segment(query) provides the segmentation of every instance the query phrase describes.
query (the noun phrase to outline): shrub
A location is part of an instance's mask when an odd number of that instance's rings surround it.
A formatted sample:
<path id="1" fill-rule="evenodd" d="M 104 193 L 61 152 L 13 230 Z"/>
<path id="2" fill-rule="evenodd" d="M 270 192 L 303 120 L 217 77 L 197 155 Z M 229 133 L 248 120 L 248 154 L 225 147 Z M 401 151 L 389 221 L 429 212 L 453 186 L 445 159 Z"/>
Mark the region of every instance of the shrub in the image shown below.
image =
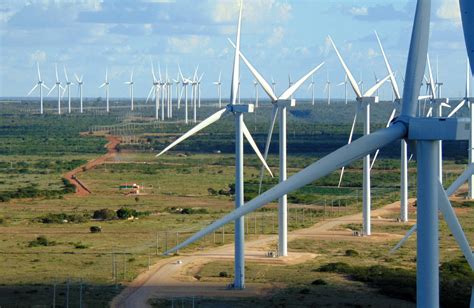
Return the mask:
<path id="1" fill-rule="evenodd" d="M 331 263 L 323 265 L 317 269 L 317 271 L 322 272 L 331 272 L 342 273 L 346 273 L 350 272 L 351 268 L 351 266 L 346 263 L 341 262 L 337 262 L 335 263 Z"/>
<path id="2" fill-rule="evenodd" d="M 310 289 L 306 288 L 305 288 L 299 291 L 301 292 L 298 293 L 303 294 L 310 294 Z"/>
<path id="3" fill-rule="evenodd" d="M 136 210 L 127 208 L 119 208 L 121 209 L 117 210 L 116 214 L 119 219 L 127 219 L 131 217 L 135 217 L 138 216 Z"/>
<path id="4" fill-rule="evenodd" d="M 315 280 L 310 284 L 315 285 L 327 285 L 327 282 L 325 280 L 321 279 L 317 279 Z"/>
<path id="5" fill-rule="evenodd" d="M 108 209 L 102 209 L 94 211 L 93 216 L 94 219 L 105 220 L 111 220 L 117 218 L 116 212 L 112 210 Z"/>
<path id="6" fill-rule="evenodd" d="M 30 241 L 28 247 L 32 247 L 47 246 L 53 246 L 57 244 L 53 241 L 49 241 L 45 236 L 41 235 L 42 236 L 38 236 L 35 240 Z"/>
<path id="7" fill-rule="evenodd" d="M 350 249 L 349 249 L 345 251 L 345 256 L 354 257 L 354 256 L 358 256 L 359 254 L 356 250 Z"/>
<path id="8" fill-rule="evenodd" d="M 228 273 L 226 271 L 223 271 L 219 272 L 219 277 L 229 277 Z"/>
<path id="9" fill-rule="evenodd" d="M 91 226 L 90 228 L 90 232 L 93 233 L 100 233 L 102 230 L 103 229 L 99 226 Z"/>
<path id="10" fill-rule="evenodd" d="M 78 243 L 74 243 L 74 247 L 77 249 L 85 249 L 89 247 L 89 246 L 80 242 L 76 242 Z"/>
<path id="11" fill-rule="evenodd" d="M 201 281 L 202 276 L 198 274 L 194 275 L 194 278 L 199 281 L 200 279 Z"/>

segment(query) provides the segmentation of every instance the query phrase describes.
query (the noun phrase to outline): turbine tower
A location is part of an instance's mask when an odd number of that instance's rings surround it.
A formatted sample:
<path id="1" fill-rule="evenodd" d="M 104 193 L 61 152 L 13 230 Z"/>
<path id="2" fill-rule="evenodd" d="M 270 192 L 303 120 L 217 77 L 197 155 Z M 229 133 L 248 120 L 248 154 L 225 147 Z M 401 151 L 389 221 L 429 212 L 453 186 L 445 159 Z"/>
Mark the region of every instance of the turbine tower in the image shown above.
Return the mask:
<path id="1" fill-rule="evenodd" d="M 106 101 L 106 110 L 108 114 L 110 110 L 109 101 L 109 85 L 108 74 L 108 70 L 106 67 L 105 78 L 104 83 L 99 86 L 99 88 L 101 88 L 105 87 Z"/>
<path id="2" fill-rule="evenodd" d="M 255 79 L 253 82 L 254 86 L 255 100 L 255 107 L 258 108 L 259 106 L 259 85 L 257 81 Z"/>
<path id="3" fill-rule="evenodd" d="M 185 95 L 185 124 L 188 124 L 188 85 L 191 84 L 191 80 L 188 79 L 183 76 L 180 66 L 179 68 L 179 72 L 181 76 L 182 85 L 184 89 Z"/>
<path id="4" fill-rule="evenodd" d="M 438 209 L 441 211 L 453 236 L 472 270 L 474 270 L 474 259 L 471 248 L 447 196 L 451 191 L 446 192 L 437 177 L 436 141 L 440 139 L 451 140 L 462 140 L 468 137 L 467 120 L 453 118 L 441 120 L 437 118 L 417 118 L 417 105 L 419 93 L 419 86 L 422 80 L 425 66 L 429 39 L 431 0 L 418 0 L 416 10 L 407 63 L 406 77 L 403 94 L 403 104 L 400 117 L 388 127 L 361 138 L 333 152 L 295 174 L 286 181 L 277 185 L 224 217 L 216 221 L 165 253 L 169 254 L 188 245 L 221 227 L 254 211 L 285 194 L 296 190 L 376 150 L 404 138 L 417 143 L 418 176 L 417 199 L 418 233 L 417 239 L 416 276 L 417 292 L 416 297 L 417 307 L 439 308 L 439 254 L 438 231 Z M 474 5 L 467 1 L 461 1 L 461 8 L 470 8 L 470 17 L 474 12 Z M 474 34 L 474 27 L 468 27 L 468 22 L 464 22 L 464 31 L 470 31 L 470 35 Z M 460 182 L 468 177 L 465 173 L 455 182 Z M 467 42 L 469 46 L 474 43 L 474 36 L 472 42 Z M 468 173 L 472 173 L 474 168 L 469 168 Z M 470 56 L 474 57 L 474 48 Z"/>
<path id="5" fill-rule="evenodd" d="M 71 113 L 71 85 L 74 83 L 71 81 L 69 81 L 67 73 L 66 66 L 64 66 L 64 72 L 66 81 L 66 85 L 63 92 L 63 97 L 67 89 L 68 99 L 68 113 Z"/>
<path id="6" fill-rule="evenodd" d="M 347 78 L 347 75 L 345 75 L 344 81 L 336 85 L 339 86 L 344 86 L 344 99 L 346 106 L 348 102 L 347 87 L 348 82 Z"/>
<path id="7" fill-rule="evenodd" d="M 134 86 L 133 76 L 134 72 L 134 69 L 132 69 L 129 81 L 124 82 L 124 84 L 129 85 L 130 99 L 130 106 L 132 112 L 134 109 L 134 94 L 133 90 Z"/>
<path id="8" fill-rule="evenodd" d="M 43 114 L 44 110 L 43 101 L 43 95 L 42 88 L 49 89 L 44 83 L 41 77 L 40 68 L 39 69 L 39 64 L 38 62 L 36 63 L 37 69 L 37 74 L 38 80 L 36 84 L 29 92 L 27 95 L 28 96 L 32 94 L 35 89 L 39 87 L 40 103 L 40 114 Z"/>
<path id="9" fill-rule="evenodd" d="M 296 103 L 292 96 L 306 80 L 316 72 L 319 68 L 323 66 L 324 62 L 317 66 L 295 83 L 290 85 L 288 89 L 281 95 L 277 97 L 269 84 L 240 51 L 240 56 L 254 77 L 259 83 L 270 98 L 273 105 L 273 109 L 270 126 L 265 147 L 264 156 L 264 160 L 266 161 L 277 115 L 279 115 L 279 155 L 280 159 L 279 166 L 279 183 L 284 182 L 287 178 L 287 161 L 286 157 L 287 151 L 287 132 L 286 128 L 287 108 L 294 107 Z M 278 216 L 279 235 L 278 252 L 278 256 L 287 256 L 287 196 L 285 195 L 279 199 Z M 259 192 L 260 194 L 263 175 L 263 167 L 261 168 Z M 231 42 L 234 47 L 236 46 Z"/>
<path id="10" fill-rule="evenodd" d="M 390 76 L 386 77 L 363 94 L 349 69 L 344 61 L 331 37 L 328 37 L 335 51 L 356 95 L 357 105 L 358 103 L 357 110 L 355 114 L 349 139 L 349 144 L 351 143 L 357 118 L 358 110 L 363 108 L 364 112 L 364 135 L 370 135 L 370 107 L 372 103 L 378 103 L 378 97 L 372 96 L 376 91 Z M 367 236 L 371 234 L 370 217 L 371 202 L 370 173 L 370 153 L 363 158 L 363 228 L 362 233 Z M 339 184 L 340 185 L 344 171 L 343 167 L 341 174 Z"/>
<path id="11" fill-rule="evenodd" d="M 152 86 L 149 92 L 146 101 L 145 105 L 146 104 L 150 98 L 152 94 L 154 94 L 155 102 L 155 120 L 159 120 L 159 98 L 160 84 L 156 77 L 154 69 L 153 61 L 150 58 L 151 66 L 151 71 L 153 80 L 152 85 Z"/>
<path id="12" fill-rule="evenodd" d="M 239 55 L 240 45 L 240 35 L 242 12 L 242 2 L 240 7 L 236 47 L 233 64 L 233 68 L 230 98 L 230 103 L 224 108 L 218 111 L 197 125 L 159 153 L 158 157 L 176 145 L 227 115 L 233 114 L 235 122 L 235 147 L 236 153 L 235 206 L 237 210 L 242 207 L 244 203 L 243 160 L 243 137 L 247 139 L 259 158 L 271 174 L 271 172 L 261 154 L 243 120 L 243 113 L 253 112 L 253 105 L 241 105 L 237 104 L 238 83 L 240 67 L 240 59 Z M 244 241 L 244 217 L 235 220 L 235 271 L 233 287 L 236 289 L 245 289 L 245 283 Z"/>
<path id="13" fill-rule="evenodd" d="M 82 74 L 80 78 L 75 74 L 74 75 L 78 86 L 80 101 L 80 113 L 83 113 L 83 76 Z"/>
<path id="14" fill-rule="evenodd" d="M 64 88 L 61 86 L 61 82 L 60 82 L 57 68 L 57 64 L 55 64 L 55 71 L 56 81 L 54 85 L 50 90 L 47 95 L 49 96 L 50 93 L 56 88 L 57 88 L 58 98 L 58 114 L 61 114 L 61 90 Z"/>

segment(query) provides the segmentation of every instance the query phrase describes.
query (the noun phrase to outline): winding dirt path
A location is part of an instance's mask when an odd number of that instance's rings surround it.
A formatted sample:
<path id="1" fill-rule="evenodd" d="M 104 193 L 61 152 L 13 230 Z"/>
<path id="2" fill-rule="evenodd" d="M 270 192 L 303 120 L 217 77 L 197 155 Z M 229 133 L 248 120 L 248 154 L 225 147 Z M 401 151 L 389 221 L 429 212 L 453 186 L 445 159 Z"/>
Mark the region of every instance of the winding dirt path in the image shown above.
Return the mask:
<path id="1" fill-rule="evenodd" d="M 108 135 L 110 136 L 106 136 L 108 142 L 105 146 L 107 149 L 107 153 L 80 166 L 64 174 L 63 177 L 69 180 L 76 188 L 75 194 L 78 196 L 85 196 L 91 194 L 92 192 L 85 184 L 85 183 L 80 180 L 77 175 L 78 173 L 83 172 L 96 166 L 102 164 L 107 160 L 114 157 L 117 153 L 117 147 L 121 141 L 119 137 Z"/>
<path id="2" fill-rule="evenodd" d="M 271 284 L 248 284 L 245 290 L 237 292 L 228 290 L 222 282 L 199 282 L 191 276 L 204 264 L 217 260 L 233 260 L 234 244 L 229 244 L 217 248 L 213 248 L 161 260 L 154 265 L 147 271 L 141 274 L 111 302 L 111 307 L 148 307 L 148 299 L 155 298 L 190 297 L 234 297 L 257 296 L 271 293 L 278 286 Z M 402 238 L 399 234 L 375 233 L 369 237 L 354 237 L 350 230 L 333 230 L 343 224 L 362 222 L 362 213 L 357 214 L 350 215 L 322 221 L 308 228 L 294 231 L 289 233 L 288 238 L 290 240 L 305 238 L 335 240 L 348 239 L 370 242 Z M 269 258 L 264 255 L 278 239 L 277 235 L 263 236 L 255 240 L 247 241 L 245 246 L 246 262 L 256 262 L 268 264 L 295 264 L 304 262 L 314 258 L 316 254 L 290 252 L 288 257 L 282 258 Z M 399 211 L 400 202 L 396 202 L 372 211 L 372 223 L 391 221 L 383 216 L 391 216 Z M 410 199 L 410 205 L 415 200 Z M 179 259 L 182 263 L 178 264 Z"/>

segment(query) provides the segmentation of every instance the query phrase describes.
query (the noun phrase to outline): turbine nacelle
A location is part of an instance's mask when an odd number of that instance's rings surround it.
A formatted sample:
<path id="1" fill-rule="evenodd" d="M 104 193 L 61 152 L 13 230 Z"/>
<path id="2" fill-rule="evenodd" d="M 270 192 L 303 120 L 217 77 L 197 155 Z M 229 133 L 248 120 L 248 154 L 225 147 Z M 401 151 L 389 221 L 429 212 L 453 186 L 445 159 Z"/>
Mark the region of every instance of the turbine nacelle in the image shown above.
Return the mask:
<path id="1" fill-rule="evenodd" d="M 253 104 L 228 104 L 226 108 L 229 112 L 238 113 L 253 113 L 255 108 Z"/>

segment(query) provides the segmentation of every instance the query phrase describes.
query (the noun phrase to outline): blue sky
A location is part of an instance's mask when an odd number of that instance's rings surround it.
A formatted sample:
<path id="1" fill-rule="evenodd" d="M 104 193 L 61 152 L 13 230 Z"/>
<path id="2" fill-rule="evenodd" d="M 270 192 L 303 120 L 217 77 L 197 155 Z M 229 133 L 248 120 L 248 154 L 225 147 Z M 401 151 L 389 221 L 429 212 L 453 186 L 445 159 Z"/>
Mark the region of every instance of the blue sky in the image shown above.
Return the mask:
<path id="1" fill-rule="evenodd" d="M 129 92 L 124 82 L 128 80 L 133 67 L 135 73 L 135 94 L 145 98 L 151 85 L 150 56 L 157 68 L 160 62 L 163 75 L 167 65 L 170 77 L 176 77 L 178 62 L 186 75 L 191 76 L 197 64 L 204 74 L 202 94 L 206 97 L 216 97 L 216 89 L 212 84 L 222 70 L 223 96 L 228 97 L 233 53 L 226 37 L 235 38 L 237 11 L 237 0 L 181 0 L 117 1 L 79 0 L 34 1 L 0 0 L 0 96 L 25 96 L 36 82 L 35 61 L 39 62 L 45 83 L 49 86 L 54 82 L 54 64 L 59 63 L 60 77 L 64 82 L 63 65 L 67 66 L 71 79 L 73 72 L 84 76 L 84 92 L 86 96 L 95 97 L 104 95 L 98 87 L 103 81 L 106 67 L 108 67 L 111 85 L 111 97 L 125 97 Z M 381 78 L 386 72 L 373 31 L 377 30 L 401 83 L 411 31 L 411 25 L 415 4 L 415 0 L 245 0 L 244 5 L 242 39 L 242 50 L 267 79 L 274 77 L 277 82 L 277 92 L 281 93 L 288 82 L 288 73 L 295 79 L 323 61 L 327 63 L 315 76 L 317 97 L 323 97 L 323 87 L 328 75 L 333 85 L 342 81 L 344 74 L 326 38 L 328 34 L 332 36 L 357 79 L 361 77 L 366 87 L 374 83 L 374 73 Z M 462 96 L 465 85 L 465 50 L 459 17 L 457 0 L 433 0 L 430 54 L 434 66 L 438 57 L 440 78 L 445 84 L 443 91 L 447 96 Z M 252 80 L 246 68 L 242 66 L 242 96 L 253 96 Z M 342 88 L 333 86 L 334 96 L 342 97 Z M 296 97 L 309 97 L 305 86 Z M 389 97 L 388 83 L 381 95 Z"/>

